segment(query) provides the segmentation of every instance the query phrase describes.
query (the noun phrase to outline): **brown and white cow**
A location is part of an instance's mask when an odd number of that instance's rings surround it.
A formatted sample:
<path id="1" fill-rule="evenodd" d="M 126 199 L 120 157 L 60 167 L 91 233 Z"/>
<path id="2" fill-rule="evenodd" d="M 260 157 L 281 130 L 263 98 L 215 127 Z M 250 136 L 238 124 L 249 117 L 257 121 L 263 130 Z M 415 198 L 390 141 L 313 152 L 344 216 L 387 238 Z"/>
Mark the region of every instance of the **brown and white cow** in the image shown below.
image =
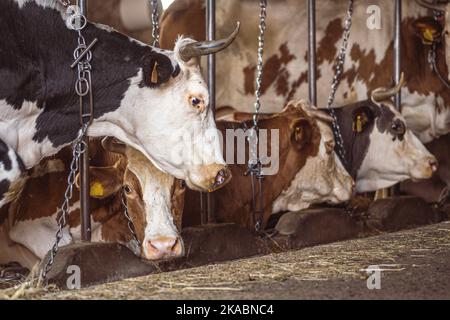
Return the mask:
<path id="1" fill-rule="evenodd" d="M 433 7 L 448 11 L 441 22 L 433 21 L 433 12 L 413 1 L 403 1 L 402 42 L 403 66 L 407 85 L 403 88 L 403 114 L 409 126 L 422 142 L 427 142 L 450 131 L 450 91 L 431 69 L 427 61 L 430 46 L 424 45 L 423 35 L 428 36 L 443 28 L 443 38 L 436 48 L 438 69 L 445 79 L 450 83 L 450 15 L 450 4 L 442 3 Z M 290 100 L 308 96 L 307 70 L 307 21 L 306 2 L 294 0 L 268 1 L 264 72 L 262 84 L 262 105 L 265 112 L 279 112 L 281 106 Z M 393 20 L 394 2 L 390 0 L 371 1 L 359 0 L 354 3 L 353 21 L 342 82 L 336 96 L 335 105 L 344 105 L 368 99 L 373 90 L 392 81 L 393 51 Z M 218 1 L 217 6 L 217 35 L 221 36 L 230 29 L 227 23 L 230 17 L 242 21 L 242 30 L 239 38 L 217 62 L 217 106 L 231 106 L 240 111 L 250 112 L 253 105 L 257 56 L 258 0 L 243 0 L 239 1 Z M 322 0 L 317 2 L 317 20 L 318 106 L 325 107 L 333 75 L 333 63 L 340 47 L 348 1 Z M 163 48 L 172 48 L 178 34 L 191 35 L 198 39 L 203 39 L 205 35 L 204 29 L 205 11 L 202 0 L 176 0 L 164 13 L 161 24 L 161 44 Z M 380 18 L 380 29 L 376 28 L 377 18 Z"/>
<path id="2" fill-rule="evenodd" d="M 430 178 L 438 168 L 438 163 L 436 159 L 425 147 L 407 126 L 404 118 L 395 108 L 390 98 L 400 90 L 403 84 L 403 76 L 401 83 L 392 89 L 378 88 L 372 94 L 371 99 L 334 109 L 339 127 L 343 140 L 345 158 L 344 165 L 356 183 L 355 192 L 372 192 L 382 188 L 386 188 L 408 179 L 421 180 Z M 248 114 L 235 112 L 231 108 L 227 107 L 218 110 L 218 116 L 224 118 L 244 119 L 248 118 Z"/>
<path id="3" fill-rule="evenodd" d="M 102 143 L 108 151 L 102 150 L 97 142 L 91 144 L 93 150 L 97 150 L 92 161 L 95 165 L 91 167 L 91 181 L 92 241 L 103 242 L 117 242 L 127 245 L 139 256 L 151 260 L 181 256 L 184 252 L 183 241 L 179 234 L 184 197 L 184 185 L 178 180 L 156 169 L 146 157 L 134 149 L 108 139 Z M 56 220 L 60 213 L 60 206 L 64 190 L 60 185 L 65 185 L 70 159 L 70 151 L 65 148 L 55 157 L 43 161 L 32 170 L 20 198 L 10 204 L 7 217 L 2 224 L 2 238 L 9 239 L 8 244 L 4 243 L 0 252 L 0 263 L 17 260 L 30 268 L 30 254 L 24 254 L 25 248 L 41 260 L 53 244 L 57 227 Z M 61 244 L 66 245 L 80 239 L 80 219 L 78 193 L 74 192 L 74 197 L 70 204 L 70 213 L 68 227 L 64 229 Z M 125 218 L 122 200 L 124 194 L 128 210 L 141 246 L 137 247 L 132 237 Z"/>
<path id="4" fill-rule="evenodd" d="M 296 103 L 290 102 L 282 112 L 268 117 L 262 118 L 259 122 L 259 128 L 267 130 L 267 140 L 272 141 L 272 129 L 278 129 L 279 145 L 278 173 L 274 175 L 266 175 L 263 182 L 264 213 L 262 217 L 262 226 L 265 226 L 272 213 L 299 210 L 306 208 L 313 204 L 326 202 L 334 204 L 344 202 L 350 199 L 354 184 L 353 180 L 345 170 L 334 151 L 334 137 L 329 125 L 332 119 L 323 112 L 311 107 L 304 100 Z M 253 230 L 255 222 L 252 211 L 251 177 L 243 175 L 248 169 L 247 164 L 228 164 L 234 177 L 228 185 L 214 193 L 215 198 L 216 216 L 219 222 L 234 222 Z M 199 199 L 196 194 L 188 193 L 184 216 L 185 225 L 192 225 L 195 218 L 199 216 L 200 205 L 195 202 Z M 253 123 L 249 120 L 244 122 L 228 121 L 218 121 L 217 126 L 225 137 L 228 130 L 238 130 L 244 127 L 251 128 Z M 272 154 L 275 150 L 270 143 L 266 154 Z M 227 143 L 231 142 L 226 138 L 224 146 L 228 152 Z M 227 155 L 227 163 L 231 162 Z"/>
<path id="5" fill-rule="evenodd" d="M 336 114 L 344 146 L 346 159 L 344 164 L 356 182 L 356 192 L 370 192 L 389 187 L 408 179 L 421 180 L 430 178 L 438 168 L 438 163 L 436 159 L 425 147 L 409 128 L 402 114 L 396 110 L 390 98 L 400 90 L 402 83 L 391 89 L 378 88 L 372 93 L 371 99 L 335 109 Z"/>

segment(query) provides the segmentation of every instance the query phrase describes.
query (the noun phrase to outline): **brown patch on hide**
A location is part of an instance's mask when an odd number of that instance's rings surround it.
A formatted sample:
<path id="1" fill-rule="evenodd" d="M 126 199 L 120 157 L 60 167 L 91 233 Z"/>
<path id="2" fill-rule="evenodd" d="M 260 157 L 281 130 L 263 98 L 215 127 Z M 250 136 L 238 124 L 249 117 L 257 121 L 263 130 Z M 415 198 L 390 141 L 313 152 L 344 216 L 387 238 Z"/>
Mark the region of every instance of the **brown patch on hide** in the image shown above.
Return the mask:
<path id="1" fill-rule="evenodd" d="M 296 58 L 295 55 L 291 54 L 288 47 L 287 42 L 279 46 L 279 53 L 273 55 L 264 63 L 263 70 L 263 76 L 261 88 L 262 95 L 275 83 L 276 94 L 280 96 L 288 95 L 289 87 L 289 79 L 290 75 L 286 68 L 289 63 Z M 244 77 L 244 90 L 245 94 L 254 94 L 255 86 L 256 66 L 248 66 L 243 69 Z"/>

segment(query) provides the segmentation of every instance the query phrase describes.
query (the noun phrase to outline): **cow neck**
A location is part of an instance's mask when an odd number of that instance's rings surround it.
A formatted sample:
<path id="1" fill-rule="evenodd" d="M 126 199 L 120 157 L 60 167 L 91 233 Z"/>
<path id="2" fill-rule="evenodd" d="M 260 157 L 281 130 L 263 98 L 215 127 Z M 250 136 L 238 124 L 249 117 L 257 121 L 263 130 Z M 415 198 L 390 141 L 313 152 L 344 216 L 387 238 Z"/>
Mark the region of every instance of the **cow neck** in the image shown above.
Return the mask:
<path id="1" fill-rule="evenodd" d="M 0 85 L 0 101 L 7 101 L 0 107 L 16 110 L 11 114 L 21 120 L 28 117 L 32 117 L 36 131 L 32 137 L 33 142 L 41 143 L 47 138 L 55 149 L 73 141 L 79 129 L 79 101 L 74 90 L 76 76 L 74 70 L 69 67 L 73 61 L 73 51 L 77 45 L 77 34 L 66 27 L 59 11 L 49 8 L 44 8 L 31 1 L 25 3 L 20 10 L 15 1 L 1 1 L 0 8 L 2 15 L 0 26 L 3 35 L 0 39 L 0 72 L 8 77 L 8 82 Z M 119 33 L 97 25 L 89 23 L 83 32 L 88 44 L 95 38 L 100 39 L 93 49 L 92 67 L 93 87 L 95 105 L 94 118 L 98 118 L 108 112 L 116 110 L 130 85 L 129 79 L 137 75 L 142 65 L 142 58 L 151 52 L 151 48 L 140 44 Z M 18 141 L 25 140 L 19 133 Z M 33 105 L 32 109 L 24 107 L 29 104 Z"/>
<path id="2" fill-rule="evenodd" d="M 281 113 L 259 121 L 259 129 L 279 129 L 280 136 L 279 157 L 279 172 L 275 175 L 265 176 L 263 182 L 264 196 L 264 212 L 262 225 L 262 229 L 264 229 L 272 212 L 272 207 L 273 203 L 284 190 L 288 189 L 296 175 L 303 167 L 309 157 L 313 157 L 318 154 L 319 144 L 321 137 L 317 124 L 313 124 L 313 139 L 306 149 L 300 151 L 294 150 L 291 144 L 291 124 L 297 119 L 301 117 L 308 118 L 302 111 L 297 110 L 293 113 Z M 232 221 L 253 230 L 254 224 L 251 218 L 252 206 L 251 178 L 244 175 L 248 168 L 246 164 L 229 165 L 233 175 L 233 178 L 229 184 L 216 192 L 217 210 L 217 216 L 219 221 L 228 222 Z M 241 123 L 223 121 L 218 121 L 217 126 L 225 137 L 226 129 L 243 129 L 252 127 L 252 121 L 245 121 Z M 268 149 L 268 154 L 271 154 L 270 143 Z M 246 159 L 248 162 L 248 154 L 246 154 Z M 256 196 L 258 200 L 259 195 L 257 192 Z M 270 133 L 267 140 L 270 141 Z"/>

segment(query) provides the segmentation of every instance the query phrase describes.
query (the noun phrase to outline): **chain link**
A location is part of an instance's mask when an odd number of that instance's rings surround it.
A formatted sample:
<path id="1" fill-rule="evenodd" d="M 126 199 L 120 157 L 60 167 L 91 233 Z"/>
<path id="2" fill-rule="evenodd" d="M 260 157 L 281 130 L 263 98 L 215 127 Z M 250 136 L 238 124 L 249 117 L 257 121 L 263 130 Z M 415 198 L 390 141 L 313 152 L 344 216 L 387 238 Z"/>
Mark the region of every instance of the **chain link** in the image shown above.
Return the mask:
<path id="1" fill-rule="evenodd" d="M 70 171 L 67 180 L 67 187 L 64 196 L 64 200 L 61 207 L 61 213 L 58 219 L 57 218 L 58 229 L 55 236 L 55 241 L 50 252 L 48 260 L 42 267 L 40 277 L 43 282 L 47 282 L 47 275 L 53 265 L 55 257 L 59 249 L 59 244 L 62 238 L 62 233 L 67 223 L 67 219 L 69 215 L 70 204 L 73 194 L 73 190 L 76 180 L 76 173 L 78 172 L 81 155 L 85 152 L 86 146 L 84 139 L 88 128 L 88 124 L 84 124 L 81 128 L 75 141 L 72 148 L 72 155 L 73 157 L 70 166 Z"/>
<path id="2" fill-rule="evenodd" d="M 72 23 L 73 30 L 77 32 L 78 36 L 77 41 L 78 45 L 74 51 L 73 56 L 75 61 L 70 68 L 77 66 L 77 79 L 75 85 L 75 90 L 80 100 L 80 119 L 81 127 L 77 137 L 72 146 L 72 158 L 67 179 L 67 187 L 64 194 L 64 200 L 60 208 L 61 213 L 57 221 L 57 231 L 55 235 L 55 241 L 50 251 L 48 260 L 43 264 L 40 274 L 40 282 L 47 285 L 47 276 L 53 265 L 62 237 L 63 230 L 66 226 L 70 208 L 70 200 L 72 199 L 74 186 L 76 182 L 76 175 L 79 170 L 81 157 L 88 147 L 85 141 L 88 128 L 93 118 L 93 97 L 91 81 L 92 81 L 91 72 L 92 68 L 90 62 L 92 58 L 92 53 L 90 50 L 97 41 L 96 38 L 88 47 L 81 31 L 87 26 L 87 20 L 85 16 L 78 12 L 74 16 L 67 17 L 73 21 L 78 18 L 78 23 Z M 84 97 L 89 94 L 89 111 L 84 113 Z M 84 120 L 88 117 L 88 121 Z"/>
<path id="3" fill-rule="evenodd" d="M 263 59 L 265 39 L 266 22 L 267 14 L 267 0 L 260 0 L 259 30 L 258 43 L 258 59 L 257 64 L 256 87 L 255 94 L 256 100 L 254 105 L 255 111 L 253 118 L 254 125 L 257 129 L 258 125 L 258 120 L 261 106 L 261 102 L 260 100 L 261 96 L 261 92 L 263 71 Z"/>
<path id="4" fill-rule="evenodd" d="M 250 174 L 251 179 L 252 195 L 253 218 L 255 223 L 254 227 L 256 232 L 260 232 L 264 212 L 263 193 L 263 183 L 264 175 L 262 167 L 262 164 L 258 155 L 258 147 L 259 128 L 258 123 L 261 106 L 261 91 L 263 76 L 263 59 L 265 39 L 267 12 L 267 0 L 260 0 L 260 5 L 259 24 L 257 69 L 255 95 L 255 105 L 254 103 L 255 112 L 253 116 L 253 128 L 250 129 L 250 134 L 248 137 L 250 155 L 248 165 L 248 170 L 246 174 Z M 259 192 L 259 201 L 257 201 L 256 185 L 256 181 L 258 182 Z"/>
<path id="5" fill-rule="evenodd" d="M 126 199 L 125 190 L 126 186 L 122 188 L 121 201 L 122 205 L 125 217 L 126 217 L 127 221 L 128 228 L 132 236 L 133 240 L 137 245 L 138 249 L 141 245 L 141 243 L 138 238 L 135 229 L 134 224 L 130 216 L 129 215 L 127 203 Z"/>
<path id="6" fill-rule="evenodd" d="M 156 47 L 160 48 L 160 41 L 159 43 L 160 37 L 159 16 L 158 0 L 151 0 L 151 4 L 152 10 L 151 14 L 152 24 L 152 28 L 153 46 Z"/>
<path id="7" fill-rule="evenodd" d="M 336 93 L 340 83 L 343 70 L 345 62 L 349 38 L 351 29 L 353 12 L 353 6 L 354 2 L 353 0 L 349 0 L 346 19 L 345 21 L 342 44 L 336 61 L 335 67 L 336 71 L 332 81 L 330 94 L 328 98 L 327 104 L 330 114 L 334 120 L 332 127 L 336 141 L 338 154 L 342 161 L 347 164 L 345 151 L 343 139 L 339 126 L 337 119 L 336 113 L 332 107 L 332 105 L 334 102 Z"/>

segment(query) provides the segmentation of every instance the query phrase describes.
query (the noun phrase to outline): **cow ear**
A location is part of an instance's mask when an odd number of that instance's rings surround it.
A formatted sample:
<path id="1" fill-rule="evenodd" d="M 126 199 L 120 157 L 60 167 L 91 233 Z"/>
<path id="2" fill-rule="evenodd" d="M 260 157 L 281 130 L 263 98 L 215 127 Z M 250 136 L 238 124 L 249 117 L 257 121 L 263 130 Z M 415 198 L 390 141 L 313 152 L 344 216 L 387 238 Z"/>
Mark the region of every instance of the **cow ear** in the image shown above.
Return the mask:
<path id="1" fill-rule="evenodd" d="M 171 77 L 174 71 L 170 58 L 163 54 L 155 52 L 153 52 L 144 58 L 143 73 L 143 85 L 149 87 L 154 88 L 159 86 L 167 82 Z"/>
<path id="2" fill-rule="evenodd" d="M 375 117 L 373 111 L 368 107 L 364 106 L 358 108 L 353 111 L 352 118 L 352 131 L 356 133 L 360 133 L 364 131 L 371 125 L 372 125 Z"/>
<path id="3" fill-rule="evenodd" d="M 117 166 L 105 167 L 95 167 L 91 166 L 89 169 L 90 183 L 89 190 L 91 198 L 103 199 L 108 197 L 112 195 L 120 190 L 122 186 L 122 182 L 123 178 L 118 171 Z M 79 175 L 77 175 L 76 180 L 76 184 L 77 188 L 80 188 Z"/>
<path id="4" fill-rule="evenodd" d="M 313 130 L 310 122 L 306 119 L 301 119 L 296 121 L 292 127 L 291 138 L 291 142 L 293 146 L 297 151 L 301 151 L 303 149 L 309 144 L 310 144 L 312 135 L 312 130 Z"/>
<path id="5" fill-rule="evenodd" d="M 412 25 L 415 33 L 422 41 L 423 45 L 431 45 L 435 42 L 441 40 L 443 33 L 443 26 L 437 21 L 431 17 L 423 17 L 425 18 L 420 18 L 414 21 Z"/>

